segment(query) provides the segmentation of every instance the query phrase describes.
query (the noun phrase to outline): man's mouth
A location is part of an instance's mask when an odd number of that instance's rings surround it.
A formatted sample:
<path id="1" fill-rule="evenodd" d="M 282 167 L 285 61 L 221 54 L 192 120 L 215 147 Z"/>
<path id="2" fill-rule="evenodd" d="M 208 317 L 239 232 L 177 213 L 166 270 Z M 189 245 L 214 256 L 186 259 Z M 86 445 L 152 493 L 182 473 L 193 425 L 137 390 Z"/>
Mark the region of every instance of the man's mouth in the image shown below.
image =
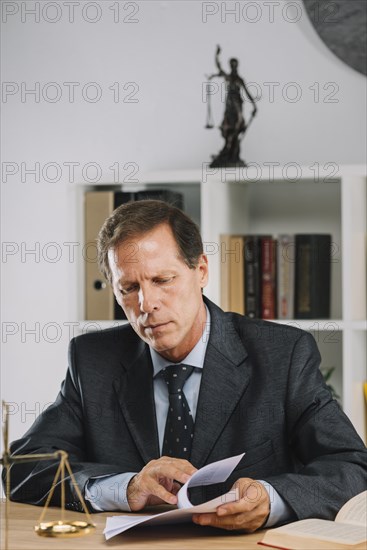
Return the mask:
<path id="1" fill-rule="evenodd" d="M 144 326 L 144 328 L 145 330 L 149 330 L 156 331 L 168 325 L 169 323 L 170 322 L 166 322 L 162 323 L 154 323 Z"/>

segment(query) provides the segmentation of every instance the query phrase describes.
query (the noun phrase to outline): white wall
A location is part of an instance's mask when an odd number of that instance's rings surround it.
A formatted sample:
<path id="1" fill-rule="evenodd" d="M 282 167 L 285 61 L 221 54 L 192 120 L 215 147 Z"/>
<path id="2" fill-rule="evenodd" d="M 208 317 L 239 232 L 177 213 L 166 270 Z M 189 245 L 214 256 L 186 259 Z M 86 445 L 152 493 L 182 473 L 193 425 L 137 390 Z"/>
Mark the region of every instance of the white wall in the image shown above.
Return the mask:
<path id="1" fill-rule="evenodd" d="M 81 168 L 92 161 L 100 167 L 102 182 L 113 182 L 112 164 L 120 163 L 120 182 L 130 173 L 126 163 L 136 163 L 139 173 L 150 170 L 198 168 L 222 147 L 219 130 L 204 130 L 206 108 L 201 95 L 206 73 L 215 72 L 214 55 L 216 43 L 221 44 L 223 67 L 231 56 L 239 57 L 241 75 L 262 90 L 259 113 L 243 143 L 243 157 L 249 162 L 295 162 L 306 165 L 331 162 L 342 164 L 365 162 L 366 130 L 366 79 L 333 56 L 322 43 L 310 25 L 301 2 L 232 2 L 165 1 L 117 2 L 104 0 L 94 3 L 82 1 L 75 3 L 74 22 L 70 22 L 68 2 L 40 2 L 40 22 L 31 14 L 21 13 L 22 3 L 29 9 L 37 7 L 37 2 L 3 2 L 2 45 L 2 66 L 3 90 L 1 214 L 3 248 L 2 263 L 2 396 L 15 404 L 11 420 L 11 438 L 19 437 L 34 419 L 36 413 L 54 398 L 65 372 L 69 323 L 80 320 L 80 290 L 76 286 L 81 270 L 80 246 L 72 259 L 67 243 L 75 242 L 81 213 L 76 208 L 76 184 L 86 180 Z M 103 95 L 98 102 L 87 102 L 80 91 L 90 82 L 96 82 Z M 39 83 L 41 92 L 39 103 L 31 95 L 5 95 L 4 91 L 23 87 L 29 89 Z M 215 124 L 219 125 L 223 112 L 223 98 L 219 92 L 212 96 Z M 35 182 L 33 174 L 22 174 L 21 167 L 30 168 L 40 162 L 40 183 Z M 303 96 L 298 102 L 291 102 L 282 91 L 292 94 L 295 90 L 288 83 L 296 83 Z M 62 95 L 58 102 L 45 101 L 41 91 L 50 99 L 56 88 L 47 85 L 55 82 Z M 75 101 L 70 103 L 65 82 L 81 83 L 75 90 Z M 71 181 L 66 163 L 77 162 L 75 181 Z M 119 82 L 120 101 L 116 103 L 110 86 Z M 225 9 L 241 7 L 238 23 Z M 126 95 L 138 87 L 135 104 L 126 102 Z M 119 22 L 114 23 L 114 13 L 110 8 L 118 4 L 120 8 Z M 60 165 L 60 175 L 51 168 L 42 175 L 49 162 Z M 268 82 L 275 83 L 274 101 L 270 101 Z M 24 255 L 25 248 L 39 247 L 35 255 Z M 95 17 L 98 8 L 101 18 L 95 24 L 86 21 Z M 319 102 L 314 97 L 317 86 L 320 91 Z M 335 94 L 331 103 L 326 98 L 334 90 Z M 46 180 L 61 176 L 57 184 Z M 26 332 L 33 327 L 37 330 L 35 336 Z M 274 10 L 274 21 L 270 21 L 269 13 Z M 54 24 L 46 21 L 61 16 Z M 53 263 L 54 253 L 62 255 Z M 136 83 L 124 90 L 125 83 Z"/>

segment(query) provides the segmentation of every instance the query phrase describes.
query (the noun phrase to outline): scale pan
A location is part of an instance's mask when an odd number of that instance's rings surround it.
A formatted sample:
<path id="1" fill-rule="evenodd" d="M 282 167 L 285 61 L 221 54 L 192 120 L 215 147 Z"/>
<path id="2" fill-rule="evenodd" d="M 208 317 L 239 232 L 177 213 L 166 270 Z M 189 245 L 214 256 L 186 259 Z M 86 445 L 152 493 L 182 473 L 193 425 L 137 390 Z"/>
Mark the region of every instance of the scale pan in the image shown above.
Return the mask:
<path id="1" fill-rule="evenodd" d="M 52 522 L 43 522 L 34 527 L 36 532 L 39 536 L 48 537 L 68 538 L 82 536 L 88 534 L 95 529 L 95 525 L 84 521 L 56 521 Z"/>

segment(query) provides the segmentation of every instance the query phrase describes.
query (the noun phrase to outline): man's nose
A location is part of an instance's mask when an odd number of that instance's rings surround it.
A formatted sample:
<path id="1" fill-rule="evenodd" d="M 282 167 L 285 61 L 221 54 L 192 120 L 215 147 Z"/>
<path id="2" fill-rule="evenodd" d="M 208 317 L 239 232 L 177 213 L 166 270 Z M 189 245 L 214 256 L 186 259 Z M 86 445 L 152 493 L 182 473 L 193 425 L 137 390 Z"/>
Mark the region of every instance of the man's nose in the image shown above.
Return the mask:
<path id="1" fill-rule="evenodd" d="M 151 285 L 149 286 L 145 286 L 140 288 L 139 293 L 139 304 L 140 310 L 144 313 L 150 314 L 154 311 L 159 309 L 159 289 Z"/>

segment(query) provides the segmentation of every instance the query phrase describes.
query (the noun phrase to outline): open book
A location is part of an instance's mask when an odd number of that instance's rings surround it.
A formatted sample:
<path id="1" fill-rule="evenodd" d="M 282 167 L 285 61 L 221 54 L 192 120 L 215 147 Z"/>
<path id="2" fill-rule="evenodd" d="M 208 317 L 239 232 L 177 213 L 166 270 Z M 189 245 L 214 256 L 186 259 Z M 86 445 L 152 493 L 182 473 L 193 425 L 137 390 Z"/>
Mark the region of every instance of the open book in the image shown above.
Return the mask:
<path id="1" fill-rule="evenodd" d="M 272 530 L 268 530 L 262 540 L 259 544 L 283 549 L 302 550 L 308 550 L 312 548 L 333 550 L 344 549 L 349 547 L 354 550 L 361 549 L 366 550 L 367 532 L 367 491 L 364 491 L 351 499 L 341 508 L 334 521 L 323 520 L 319 519 L 307 519 L 291 523 Z"/>
<path id="2" fill-rule="evenodd" d="M 131 528 L 142 524 L 147 525 L 152 525 L 178 523 L 190 521 L 193 514 L 200 513 L 210 513 L 215 512 L 216 508 L 220 505 L 238 500 L 238 490 L 232 490 L 221 496 L 199 505 L 193 506 L 190 501 L 188 495 L 188 490 L 195 487 L 225 482 L 243 457 L 245 453 L 239 455 L 215 462 L 205 466 L 193 474 L 187 483 L 182 486 L 180 490 L 177 494 L 178 500 L 177 508 L 163 513 L 152 515 L 124 515 L 114 516 L 107 518 L 106 527 L 104 531 L 104 535 L 107 540 Z"/>

